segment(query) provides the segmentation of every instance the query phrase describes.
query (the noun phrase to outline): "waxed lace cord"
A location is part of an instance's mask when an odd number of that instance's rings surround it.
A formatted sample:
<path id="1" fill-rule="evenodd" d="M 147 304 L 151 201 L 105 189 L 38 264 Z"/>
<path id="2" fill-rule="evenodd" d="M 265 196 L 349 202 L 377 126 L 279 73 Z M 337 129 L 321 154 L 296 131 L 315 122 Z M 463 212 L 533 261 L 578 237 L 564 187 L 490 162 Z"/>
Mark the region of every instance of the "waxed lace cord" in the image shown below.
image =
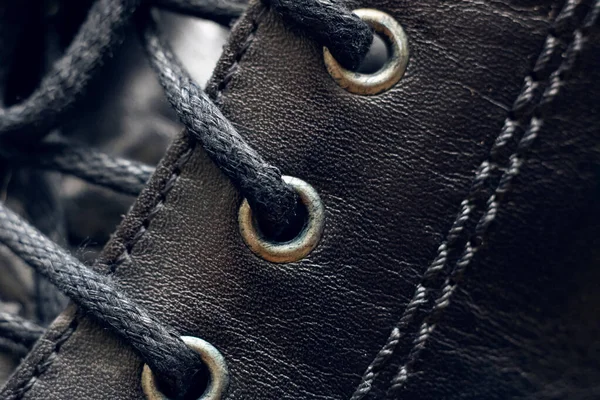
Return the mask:
<path id="1" fill-rule="evenodd" d="M 5 109 L 0 108 L 0 137 L 29 142 L 47 135 L 61 120 L 65 113 L 81 96 L 94 73 L 102 63 L 105 56 L 121 41 L 124 29 L 141 0 L 98 0 L 92 6 L 84 23 L 63 56 L 43 79 L 37 90 L 24 101 Z"/>
<path id="2" fill-rule="evenodd" d="M 38 87 L 24 102 L 0 109 L 0 138 L 14 147 L 13 159 L 23 164 L 70 173 L 90 181 L 120 190 L 133 182 L 136 193 L 151 173 L 149 169 L 67 144 L 42 142 L 34 147 L 38 152 L 38 159 L 26 161 L 15 143 L 27 146 L 49 134 L 51 130 L 61 124 L 78 99 L 82 97 L 88 84 L 107 56 L 122 39 L 124 29 L 140 4 L 141 0 L 97 0 L 92 6 L 85 21 L 65 53 L 42 80 Z M 155 373 L 172 398 L 183 398 L 206 368 L 198 355 L 181 341 L 177 332 L 155 319 L 114 287 L 110 279 L 89 269 L 0 203 L 0 241 L 73 300 L 83 310 L 110 327 L 130 344 Z M 154 22 L 147 17 L 148 10 L 140 10 L 142 33 L 152 65 L 157 70 L 168 97 L 191 134 L 204 148 L 214 161 L 233 182 L 256 210 L 274 224 L 284 223 L 296 209 L 295 193 L 283 183 L 280 172 L 261 158 L 243 139 L 203 92 L 189 77 L 156 33 Z M 351 26 L 354 18 L 348 10 L 338 7 L 320 7 L 320 0 L 305 0 L 302 7 L 271 3 L 276 10 L 301 28 L 303 20 L 316 22 L 317 17 L 329 18 L 326 13 L 343 12 L 342 18 L 327 19 L 333 23 Z M 216 0 L 157 0 L 143 3 L 147 5 L 158 4 L 180 12 L 194 10 L 197 15 L 209 14 Z M 326 24 L 319 24 L 316 29 L 324 29 L 323 34 L 311 35 L 332 48 L 343 47 L 344 39 L 326 38 L 344 31 L 343 27 L 327 28 Z M 215 19 L 223 21 L 234 18 L 239 9 L 234 7 L 219 10 L 213 8 Z M 346 40 L 346 52 L 359 54 L 356 59 L 362 58 L 354 40 L 347 35 L 341 34 Z M 31 332 L 16 329 L 11 334 L 22 335 L 25 342 L 32 340 Z M 92 171 L 98 168 L 110 171 L 100 175 Z M 13 329 L 19 323 L 12 320 Z"/>
<path id="3" fill-rule="evenodd" d="M 29 348 L 35 343 L 44 332 L 44 328 L 32 322 L 18 316 L 6 312 L 0 311 L 0 337 L 5 338 Z"/>
<path id="4" fill-rule="evenodd" d="M 315 41 L 328 48 L 331 53 L 339 63 L 347 69 L 354 70 L 359 67 L 368 52 L 373 41 L 373 32 L 371 27 L 339 2 L 328 0 L 262 0 L 281 15 L 287 24 L 310 37 Z"/>
<path id="5" fill-rule="evenodd" d="M 92 6 L 84 23 L 63 56 L 43 79 L 36 91 L 25 101 L 5 109 L 0 108 L 0 137 L 8 136 L 17 140 L 41 138 L 58 125 L 64 116 L 84 93 L 91 79 L 112 49 L 122 41 L 124 30 L 141 1 L 137 0 L 98 0 Z M 156 0 L 157 4 L 181 12 L 188 12 L 207 17 L 217 15 L 217 20 L 229 22 L 241 13 L 241 7 L 232 4 L 228 6 L 220 5 L 217 0 Z"/>
<path id="6" fill-rule="evenodd" d="M 290 216 L 290 210 L 294 210 L 297 201 L 295 192 L 281 181 L 281 171 L 264 161 L 256 151 L 249 146 L 203 91 L 190 77 L 158 34 L 155 22 L 149 12 L 138 19 L 142 39 L 152 65 L 159 77 L 168 99 L 182 121 L 192 135 L 201 143 L 203 148 L 219 168 L 225 173 L 247 198 L 252 208 L 269 223 L 276 226 L 284 224 Z"/>
<path id="7" fill-rule="evenodd" d="M 200 356 L 181 341 L 177 332 L 164 325 L 114 287 L 109 277 L 100 274 L 88 268 L 75 258 L 61 250 L 58 246 L 3 205 L 0 205 L 0 241 L 19 257 L 33 267 L 88 313 L 109 326 L 129 343 L 144 359 L 166 385 L 171 388 L 176 398 L 182 398 L 199 376 L 206 372 Z"/>
<path id="8" fill-rule="evenodd" d="M 58 141 L 47 141 L 24 148 L 16 147 L 0 148 L 0 157 L 17 166 L 35 168 L 59 172 L 77 177 L 87 182 L 129 195 L 138 195 L 154 171 L 154 168 L 142 163 L 108 155 L 90 148 L 73 144 L 65 140 Z"/>
<path id="9" fill-rule="evenodd" d="M 369 25 L 338 2 L 327 0 L 262 0 L 266 5 L 272 7 L 285 21 L 288 26 L 295 27 L 300 32 L 307 35 L 320 44 L 327 47 L 340 64 L 349 69 L 356 69 L 364 59 L 373 41 L 373 32 Z M 228 0 L 155 0 L 154 4 L 170 10 L 180 12 L 202 18 L 209 17 L 214 21 L 226 25 L 231 23 L 235 18 L 239 17 L 245 8 L 244 3 Z"/>
<path id="10" fill-rule="evenodd" d="M 296 195 L 281 179 L 281 175 L 276 168 L 268 164 L 252 149 L 247 145 L 231 125 L 177 64 L 167 57 L 160 57 L 159 48 L 151 45 L 159 42 L 148 40 L 155 67 L 171 65 L 177 75 L 171 76 L 161 73 L 161 80 L 182 121 L 205 148 L 215 163 L 220 167 L 239 189 L 257 213 L 276 233 L 296 217 Z M 7 136 L 30 140 L 44 135 L 58 124 L 60 120 L 82 94 L 94 72 L 101 63 L 105 54 L 121 39 L 123 28 L 139 4 L 139 0 L 98 0 L 93 6 L 81 29 L 64 55 L 42 81 L 39 88 L 25 102 L 0 110 L 0 137 Z M 328 1 L 303 0 L 297 2 L 275 1 L 271 3 L 278 12 L 322 42 L 343 62 L 356 64 L 364 57 L 372 40 L 372 33 L 360 19 L 346 9 Z M 184 10 L 183 3 L 192 8 L 188 1 L 164 0 L 164 4 Z M 178 95 L 174 91 L 184 83 L 190 86 Z M 196 9 L 200 8 L 197 1 L 192 5 Z M 21 135 L 26 129 L 28 135 Z M 205 0 L 212 4 L 215 0 Z"/>

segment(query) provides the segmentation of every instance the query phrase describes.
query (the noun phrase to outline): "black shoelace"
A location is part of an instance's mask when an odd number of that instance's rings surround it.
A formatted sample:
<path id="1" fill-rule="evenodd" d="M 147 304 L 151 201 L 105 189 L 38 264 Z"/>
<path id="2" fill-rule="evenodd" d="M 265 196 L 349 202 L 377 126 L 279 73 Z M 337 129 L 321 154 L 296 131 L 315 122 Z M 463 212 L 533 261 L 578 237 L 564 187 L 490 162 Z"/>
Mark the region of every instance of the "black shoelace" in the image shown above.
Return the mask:
<path id="1" fill-rule="evenodd" d="M 280 171 L 268 163 L 244 141 L 233 126 L 185 71 L 158 33 L 150 8 L 154 6 L 227 24 L 240 15 L 245 7 L 239 3 L 215 0 L 97 0 L 92 6 L 86 19 L 66 51 L 27 99 L 7 108 L 0 108 L 0 157 L 6 162 L 65 173 L 125 194 L 137 195 L 152 173 L 152 168 L 136 162 L 116 158 L 87 148 L 74 145 L 63 138 L 49 137 L 49 133 L 61 125 L 82 96 L 91 78 L 100 67 L 105 56 L 120 43 L 125 25 L 132 23 L 136 25 L 152 66 L 156 70 L 167 97 L 195 143 L 199 144 L 239 190 L 265 225 L 277 233 L 294 219 L 297 201 L 295 192 L 282 181 Z M 205 368 L 199 356 L 181 341 L 179 333 L 156 319 L 113 286 L 110 277 L 94 272 L 3 205 L 0 205 L 0 241 L 65 294 L 83 310 L 111 329 L 130 344 L 155 373 L 168 393 L 175 398 L 184 398 L 200 374 L 206 374 Z M 329 0 L 267 0 L 267 4 L 291 26 L 329 49 L 339 62 L 348 68 L 356 68 L 367 53 L 372 41 L 371 29 L 348 10 Z M 0 312 L 0 337 L 23 349 L 30 348 L 44 330 L 35 324 L 10 314 Z M 10 29 L 0 30 L 0 41 L 9 41 Z"/>

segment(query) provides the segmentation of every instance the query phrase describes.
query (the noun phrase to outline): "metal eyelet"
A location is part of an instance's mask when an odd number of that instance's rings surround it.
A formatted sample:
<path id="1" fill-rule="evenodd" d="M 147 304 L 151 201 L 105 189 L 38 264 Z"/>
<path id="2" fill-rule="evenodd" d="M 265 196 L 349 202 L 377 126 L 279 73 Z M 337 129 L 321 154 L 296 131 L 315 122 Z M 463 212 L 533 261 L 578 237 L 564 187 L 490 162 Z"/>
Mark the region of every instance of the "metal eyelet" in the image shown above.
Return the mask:
<path id="1" fill-rule="evenodd" d="M 202 360 L 208 368 L 210 376 L 210 381 L 208 386 L 203 394 L 198 400 L 218 400 L 222 399 L 229 382 L 229 373 L 224 359 L 220 352 L 213 346 L 209 343 L 199 338 L 188 336 L 182 336 L 181 339 L 191 348 L 200 354 Z M 158 389 L 154 375 L 152 371 L 147 364 L 144 364 L 141 379 L 142 389 L 148 400 L 168 400 L 168 398 Z"/>
<path id="2" fill-rule="evenodd" d="M 276 263 L 286 263 L 300 260 L 310 253 L 316 246 L 321 238 L 324 226 L 324 209 L 319 196 L 313 187 L 300 179 L 288 176 L 282 176 L 283 180 L 297 191 L 300 200 L 307 210 L 307 221 L 303 229 L 296 238 L 286 242 L 273 242 L 264 238 L 257 227 L 247 200 L 244 200 L 240 208 L 238 218 L 241 235 L 249 248 L 258 256 L 268 261 Z"/>
<path id="3" fill-rule="evenodd" d="M 372 74 L 366 74 L 350 71 L 342 67 L 334 58 L 326 47 L 324 47 L 324 59 L 328 72 L 341 87 L 352 93 L 366 95 L 374 95 L 386 91 L 396 84 L 403 76 L 407 66 L 409 57 L 409 50 L 407 37 L 401 25 L 386 13 L 372 9 L 358 9 L 353 11 L 359 17 L 373 27 L 373 29 L 388 41 L 391 53 L 388 60 L 380 70 Z"/>

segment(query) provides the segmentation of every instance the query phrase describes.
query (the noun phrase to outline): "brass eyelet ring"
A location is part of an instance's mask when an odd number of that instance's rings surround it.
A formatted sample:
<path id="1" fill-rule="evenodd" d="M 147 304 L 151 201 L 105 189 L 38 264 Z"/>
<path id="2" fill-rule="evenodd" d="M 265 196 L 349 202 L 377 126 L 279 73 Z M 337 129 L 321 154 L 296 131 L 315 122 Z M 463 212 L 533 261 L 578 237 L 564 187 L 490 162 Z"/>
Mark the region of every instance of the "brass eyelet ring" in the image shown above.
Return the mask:
<path id="1" fill-rule="evenodd" d="M 307 210 L 307 221 L 305 227 L 296 238 L 286 242 L 272 242 L 264 238 L 257 227 L 248 202 L 245 198 L 239 210 L 238 218 L 241 235 L 250 250 L 260 257 L 268 261 L 276 263 L 286 263 L 298 261 L 310 253 L 316 246 L 321 238 L 324 226 L 324 209 L 318 193 L 307 183 L 297 178 L 283 175 L 283 180 L 297 191 L 300 200 Z"/>
<path id="2" fill-rule="evenodd" d="M 181 338 L 189 347 L 197 352 L 209 370 L 210 377 L 210 381 L 205 391 L 198 400 L 221 400 L 223 397 L 229 382 L 229 373 L 224 359 L 220 352 L 213 346 L 209 343 L 199 338 L 188 336 L 182 336 Z M 142 389 L 148 400 L 168 400 L 168 398 L 159 390 L 153 373 L 147 364 L 144 364 L 141 379 Z"/>
<path id="3" fill-rule="evenodd" d="M 325 46 L 324 49 L 324 59 L 328 72 L 341 87 L 352 93 L 364 95 L 374 95 L 386 91 L 396 84 L 403 76 L 407 66 L 409 57 L 409 50 L 407 37 L 401 25 L 388 14 L 374 9 L 359 9 L 352 11 L 364 21 L 373 27 L 375 31 L 387 39 L 391 53 L 388 60 L 380 70 L 372 74 L 364 74 L 347 70 L 338 63 Z"/>

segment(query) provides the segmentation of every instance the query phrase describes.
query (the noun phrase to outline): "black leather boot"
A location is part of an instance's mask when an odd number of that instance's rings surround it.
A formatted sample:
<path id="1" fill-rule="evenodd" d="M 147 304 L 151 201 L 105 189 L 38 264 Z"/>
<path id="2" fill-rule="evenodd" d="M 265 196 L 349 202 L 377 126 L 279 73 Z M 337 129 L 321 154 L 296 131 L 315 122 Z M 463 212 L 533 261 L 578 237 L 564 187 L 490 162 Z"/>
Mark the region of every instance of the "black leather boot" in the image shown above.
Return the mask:
<path id="1" fill-rule="evenodd" d="M 3 207 L 0 213 L 0 239 L 59 286 L 75 303 L 54 321 L 0 393 L 3 399 L 352 399 L 592 399 L 600 397 L 600 65 L 600 0 L 402 1 L 272 1 L 255 1 L 238 21 L 204 95 L 189 79 L 156 32 L 150 14 L 143 6 L 132 15 L 150 59 L 186 129 L 174 140 L 149 182 L 97 260 L 92 273 L 60 253 Z M 387 43 L 387 62 L 373 73 L 354 73 L 371 41 L 369 26 Z M 179 1 L 155 1 L 190 11 Z M 100 5 L 128 2 L 99 0 Z"/>

